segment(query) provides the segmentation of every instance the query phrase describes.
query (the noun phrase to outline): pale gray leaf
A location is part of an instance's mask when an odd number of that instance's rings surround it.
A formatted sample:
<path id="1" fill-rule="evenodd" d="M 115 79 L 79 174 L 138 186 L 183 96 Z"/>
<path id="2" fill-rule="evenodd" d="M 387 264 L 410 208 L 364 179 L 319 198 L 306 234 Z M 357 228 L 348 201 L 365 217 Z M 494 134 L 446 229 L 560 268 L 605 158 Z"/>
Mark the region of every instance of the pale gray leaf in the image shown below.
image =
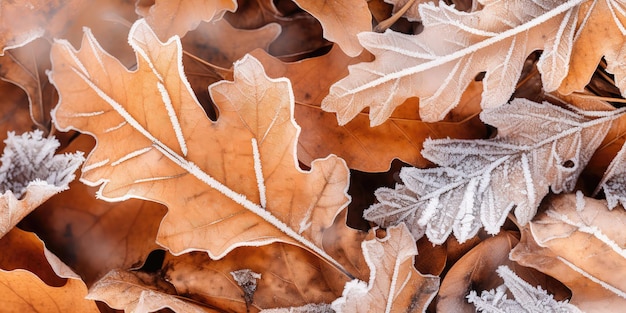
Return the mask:
<path id="1" fill-rule="evenodd" d="M 457 140 L 449 139 L 427 140 L 424 145 L 423 156 L 442 166 L 430 169 L 403 168 L 400 174 L 403 184 L 393 189 L 385 188 L 375 192 L 379 202 L 364 211 L 364 218 L 385 227 L 405 222 L 416 239 L 426 234 L 431 242 L 437 244 L 443 243 L 451 233 L 461 242 L 473 237 L 483 226 L 488 233 L 496 234 L 513 208 L 518 222 L 523 225 L 532 219 L 540 202 L 550 189 L 556 193 L 572 191 L 580 174 L 609 129 L 611 122 L 618 114 L 607 115 L 594 119 L 545 103 L 537 103 L 524 99 L 515 99 L 508 105 L 485 111 L 480 115 L 484 121 L 500 126 L 497 137 L 487 140 Z"/>

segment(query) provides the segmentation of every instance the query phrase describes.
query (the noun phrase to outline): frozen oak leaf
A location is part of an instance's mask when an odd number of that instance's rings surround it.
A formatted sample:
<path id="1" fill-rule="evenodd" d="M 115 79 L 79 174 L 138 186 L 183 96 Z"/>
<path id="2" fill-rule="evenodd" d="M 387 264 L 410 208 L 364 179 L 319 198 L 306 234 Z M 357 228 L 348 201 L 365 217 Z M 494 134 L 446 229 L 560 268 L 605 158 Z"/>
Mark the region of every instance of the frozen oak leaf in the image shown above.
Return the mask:
<path id="1" fill-rule="evenodd" d="M 515 215 L 519 223 L 523 225 L 529 222 L 535 214 L 540 201 L 551 190 L 556 193 L 572 191 L 579 175 L 610 128 L 611 122 L 619 116 L 616 112 L 599 113 L 602 117 L 592 119 L 584 115 L 598 112 L 572 112 L 545 102 L 541 104 L 524 99 L 514 99 L 510 104 L 494 109 L 486 110 L 481 113 L 481 120 L 499 129 L 497 137 L 487 140 L 457 140 L 443 139 L 426 141 L 422 155 L 442 167 L 427 169 L 403 168 L 400 176 L 405 185 L 397 185 L 396 189 L 380 188 L 376 192 L 379 203 L 372 206 L 364 212 L 364 217 L 384 227 L 404 222 L 418 239 L 426 234 L 432 243 L 442 244 L 453 231 L 456 238 L 462 242 L 473 237 L 483 225 L 489 234 L 497 234 L 509 211 L 515 208 Z"/>
<path id="2" fill-rule="evenodd" d="M 559 93 L 568 94 L 574 91 L 582 91 L 586 85 L 590 82 L 591 78 L 602 58 L 606 60 L 607 65 L 606 70 L 615 75 L 615 84 L 621 91 L 622 95 L 626 96 L 626 64 L 624 64 L 624 56 L 626 45 L 626 4 L 621 0 L 595 0 L 586 2 L 581 8 L 579 15 L 580 24 L 577 28 L 569 62 L 569 70 L 559 89 Z"/>
<path id="3" fill-rule="evenodd" d="M 189 31 L 196 29 L 201 21 L 209 21 L 221 18 L 227 10 L 233 12 L 237 9 L 237 1 L 233 0 L 138 0 L 136 3 L 136 12 L 145 18 L 147 22 L 159 37 L 160 39 L 165 40 L 175 35 L 182 37 Z"/>
<path id="4" fill-rule="evenodd" d="M 498 313 L 513 313 L 536 312 L 572 313 L 581 312 L 577 307 L 565 301 L 557 301 L 539 286 L 535 287 L 526 282 L 516 275 L 511 269 L 506 266 L 500 266 L 496 271 L 500 277 L 504 280 L 504 284 L 494 289 L 487 291 L 483 291 L 480 296 L 473 289 L 467 297 L 469 302 L 474 304 L 477 310 L 481 312 Z M 507 299 L 507 289 L 511 292 L 515 299 Z"/>
<path id="5" fill-rule="evenodd" d="M 420 115 L 422 120 L 430 122 L 443 119 L 448 112 L 457 105 L 464 90 L 479 72 L 487 71 L 483 81 L 484 87 L 481 105 L 485 108 L 497 107 L 507 102 L 514 90 L 525 60 L 530 53 L 540 48 L 544 51 L 538 63 L 545 89 L 552 90 L 558 87 L 566 73 L 571 43 L 575 26 L 577 7 L 581 0 L 560 1 L 554 0 L 516 0 L 512 1 L 490 1 L 482 10 L 471 13 L 460 12 L 442 2 L 437 6 L 431 3 L 420 6 L 420 14 L 425 28 L 419 35 L 408 35 L 390 31 L 380 34 L 368 32 L 359 34 L 360 43 L 377 57 L 375 61 L 351 66 L 349 75 L 332 86 L 329 94 L 321 104 L 325 111 L 336 112 L 339 124 L 346 124 L 365 108 L 370 106 L 370 125 L 375 126 L 387 120 L 395 108 L 411 97 L 420 97 Z"/>
<path id="6" fill-rule="evenodd" d="M 0 167 L 0 238 L 5 234 L 34 209 L 55 194 L 68 188 L 68 184 L 75 178 L 74 174 L 84 159 L 81 152 L 70 154 L 55 155 L 55 151 L 59 146 L 59 142 L 54 138 L 44 138 L 42 131 L 34 131 L 18 136 L 9 131 L 4 151 L 0 159 L 2 163 Z"/>
<path id="7" fill-rule="evenodd" d="M 258 246 L 280 241 L 304 247 L 341 269 L 340 265 L 320 248 L 324 229 L 331 226 L 335 217 L 347 204 L 348 169 L 342 159 L 332 156 L 312 162 L 310 171 L 301 170 L 295 157 L 299 128 L 293 120 L 294 96 L 287 79 L 268 79 L 258 61 L 248 56 L 237 62 L 234 68 L 234 82 L 223 81 L 211 86 L 209 91 L 221 113 L 216 123 L 208 119 L 184 77 L 181 61 L 182 51 L 178 36 L 165 43 L 160 42 L 144 20 L 138 20 L 130 30 L 129 42 L 137 54 L 137 71 L 130 72 L 115 59 L 103 51 L 88 30 L 85 34 L 82 47 L 78 52 L 66 41 L 57 41 L 52 50 L 53 69 L 50 76 L 60 93 L 60 102 L 52 116 L 59 129 L 74 129 L 91 134 L 98 140 L 83 168 L 82 181 L 91 185 L 100 185 L 99 196 L 105 200 L 118 201 L 133 197 L 158 201 L 168 206 L 168 212 L 161 223 L 157 241 L 175 254 L 196 250 L 207 251 L 212 258 L 220 258 L 238 246 Z"/>
<path id="8" fill-rule="evenodd" d="M 569 302 L 585 312 L 614 312 L 623 311 L 626 301 L 626 273 L 623 269 L 626 265 L 626 234 L 623 230 L 626 224 L 626 213 L 622 207 L 609 211 L 605 201 L 588 198 L 582 198 L 573 194 L 553 195 L 542 203 L 544 211 L 523 228 L 520 243 L 511 251 L 510 259 L 522 265 L 534 268 L 557 279 L 569 288 L 573 294 Z"/>
<path id="9" fill-rule="evenodd" d="M 342 296 L 332 303 L 333 309 L 339 313 L 344 312 L 364 312 L 424 312 L 430 302 L 434 298 L 439 286 L 439 277 L 431 275 L 423 275 L 414 268 L 414 259 L 418 252 L 416 246 L 415 241 L 404 225 L 387 228 L 387 236 L 382 239 L 373 239 L 362 243 L 363 253 L 370 268 L 370 277 L 368 283 L 358 280 L 354 280 L 347 283 Z"/>

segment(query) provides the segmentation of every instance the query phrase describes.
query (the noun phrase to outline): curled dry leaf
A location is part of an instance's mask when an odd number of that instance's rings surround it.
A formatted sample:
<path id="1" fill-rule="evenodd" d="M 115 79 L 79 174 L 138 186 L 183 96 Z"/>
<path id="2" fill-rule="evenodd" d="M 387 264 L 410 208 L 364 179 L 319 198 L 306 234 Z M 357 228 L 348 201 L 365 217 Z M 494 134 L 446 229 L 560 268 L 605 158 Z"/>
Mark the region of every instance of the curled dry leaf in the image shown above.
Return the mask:
<path id="1" fill-rule="evenodd" d="M 623 310 L 626 300 L 626 273 L 622 270 L 626 264 L 626 255 L 624 251 L 626 214 L 621 206 L 609 212 L 605 202 L 572 194 L 552 196 L 544 202 L 545 212 L 540 214 L 528 225 L 523 228 L 521 242 L 511 251 L 511 259 L 525 266 L 532 267 L 559 280 L 572 291 L 571 303 L 586 312 L 602 312 Z"/>
<path id="2" fill-rule="evenodd" d="M 204 253 L 194 252 L 176 256 L 166 255 L 163 268 L 165 277 L 176 289 L 177 293 L 214 307 L 227 308 L 233 312 L 257 312 L 263 309 L 300 306 L 310 303 L 330 303 L 340 295 L 341 290 L 336 291 L 337 287 L 331 285 L 343 285 L 349 280 L 336 271 L 332 273 L 321 272 L 324 261 L 305 250 L 295 246 L 282 243 L 275 243 L 261 247 L 241 247 L 232 251 L 220 260 L 212 260 Z M 243 269 L 248 269 L 261 275 L 257 280 L 256 289 L 251 300 L 246 299 L 246 293 L 231 273 Z"/>
<path id="3" fill-rule="evenodd" d="M 363 32 L 371 31 L 371 15 L 366 0 L 323 1 L 313 0 L 294 0 L 300 7 L 308 12 L 321 22 L 324 32 L 324 38 L 337 43 L 346 54 L 353 57 L 357 56 L 362 52 L 363 48 L 360 44 L 356 34 Z"/>
<path id="4" fill-rule="evenodd" d="M 196 29 L 202 21 L 209 21 L 219 19 L 228 11 L 234 12 L 237 8 L 237 0 L 138 0 L 136 3 L 136 12 L 145 18 L 148 23 L 162 41 L 164 41 L 175 35 L 182 37 L 189 31 Z"/>
<path id="5" fill-rule="evenodd" d="M 426 141 L 422 155 L 442 167 L 429 169 L 403 168 L 399 176 L 405 185 L 398 185 L 395 189 L 381 188 L 375 192 L 379 202 L 364 212 L 364 217 L 384 227 L 404 222 L 417 239 L 426 234 L 431 242 L 437 244 L 443 243 L 452 232 L 461 243 L 472 237 L 483 227 L 491 234 L 497 234 L 510 211 L 514 208 L 517 221 L 524 225 L 533 218 L 540 202 L 550 189 L 556 193 L 572 191 L 580 174 L 609 129 L 613 120 L 619 117 L 619 112 L 605 112 L 602 117 L 592 119 L 583 111 L 575 113 L 545 102 L 541 104 L 524 99 L 514 99 L 510 104 L 481 112 L 481 120 L 498 128 L 497 137 L 487 140 L 457 140 L 443 139 Z"/>
<path id="6" fill-rule="evenodd" d="M 420 115 L 424 121 L 439 121 L 458 104 L 464 90 L 479 72 L 487 71 L 483 81 L 482 108 L 494 108 L 507 102 L 514 90 L 525 60 L 530 53 L 538 49 L 544 50 L 538 64 L 546 91 L 557 89 L 567 71 L 555 69 L 567 68 L 571 43 L 575 26 L 577 6 L 582 0 L 559 1 L 555 0 L 517 0 L 513 1 L 490 1 L 482 10 L 471 13 L 460 12 L 442 2 L 437 6 L 431 3 L 419 7 L 424 29 L 419 35 L 406 35 L 388 30 L 384 34 L 362 33 L 358 37 L 362 45 L 376 56 L 376 61 L 351 66 L 349 75 L 332 86 L 329 95 L 322 103 L 322 108 L 329 112 L 336 112 L 339 123 L 343 125 L 352 119 L 366 107 L 370 107 L 370 125 L 375 126 L 381 124 L 390 117 L 394 109 L 410 97 L 420 97 Z"/>
<path id="7" fill-rule="evenodd" d="M 75 178 L 74 173 L 84 160 L 82 152 L 71 154 L 55 155 L 55 151 L 59 146 L 59 142 L 54 138 L 44 138 L 42 131 L 35 131 L 16 136 L 13 132 L 8 132 L 8 137 L 5 141 L 5 147 L 1 157 L 0 176 L 0 238 L 4 235 L 28 214 L 52 196 L 68 188 L 68 184 Z"/>
<path id="8" fill-rule="evenodd" d="M 416 270 L 413 265 L 415 256 L 418 252 L 413 238 L 404 225 L 387 228 L 387 236 L 382 239 L 373 239 L 362 243 L 364 255 L 370 269 L 370 278 L 368 283 L 358 280 L 354 280 L 346 284 L 342 297 L 336 300 L 332 304 L 333 309 L 339 313 L 344 312 L 395 312 L 399 310 L 409 312 L 423 312 L 436 294 L 439 286 L 439 277 L 431 275 L 423 275 Z"/>
<path id="9" fill-rule="evenodd" d="M 296 120 L 303 129 L 298 142 L 298 159 L 307 165 L 314 160 L 332 153 L 344 159 L 350 168 L 362 171 L 375 172 L 387 171 L 393 159 L 397 158 L 417 167 L 425 167 L 432 164 L 420 154 L 425 138 L 485 138 L 486 128 L 478 118 L 480 97 L 482 86 L 479 82 L 472 83 L 463 95 L 460 106 L 453 110 L 451 118 L 439 123 L 427 123 L 420 120 L 417 114 L 417 100 L 410 99 L 386 121 L 377 127 L 371 128 L 365 114 L 358 115 L 350 122 L 342 126 L 338 125 L 333 114 L 321 110 L 320 103 L 327 94 L 331 84 L 347 73 L 346 66 L 371 57 L 365 54 L 351 59 L 334 46 L 331 51 L 323 56 L 290 63 L 283 62 L 259 50 L 250 53 L 264 64 L 269 77 L 288 77 L 292 83 L 296 102 L 295 113 Z M 385 149 L 379 148 L 384 141 Z"/>
<path id="10" fill-rule="evenodd" d="M 622 95 L 626 96 L 626 64 L 624 64 L 624 50 L 626 43 L 626 6 L 622 0 L 596 0 L 587 2 L 580 9 L 577 28 L 569 62 L 569 70 L 559 89 L 559 93 L 568 94 L 574 91 L 582 91 L 589 82 L 603 56 L 607 63 L 606 70 L 615 75 L 614 83 L 620 90 Z"/>
<path id="11" fill-rule="evenodd" d="M 310 171 L 301 171 L 295 156 L 299 128 L 293 120 L 293 94 L 287 79 L 269 79 L 256 59 L 247 56 L 235 64 L 234 82 L 223 81 L 210 87 L 211 96 L 221 112 L 218 122 L 209 121 L 184 77 L 181 61 L 181 46 L 177 36 L 162 44 L 144 20 L 138 20 L 131 29 L 128 40 L 138 56 L 137 70 L 132 73 L 100 48 L 96 41 L 87 30 L 81 51 L 76 51 L 68 42 L 60 41 L 53 46 L 51 79 L 59 91 L 61 99 L 53 115 L 56 125 L 63 130 L 76 129 L 97 137 L 97 144 L 83 167 L 82 180 L 91 185 L 102 185 L 99 190 L 100 197 L 114 202 L 133 197 L 152 200 L 167 204 L 169 210 L 159 229 L 158 242 L 176 254 L 194 250 L 206 251 L 214 258 L 220 258 L 238 246 L 259 246 L 278 241 L 299 245 L 308 249 L 343 271 L 342 267 L 320 248 L 324 229 L 329 227 L 340 210 L 347 205 L 348 170 L 344 161 L 334 156 L 312 162 Z"/>
<path id="12" fill-rule="evenodd" d="M 0 292 L 2 300 L 2 310 L 6 312 L 76 312 L 95 313 L 99 312 L 94 301 L 84 299 L 87 293 L 87 288 L 83 281 L 44 247 L 43 242 L 32 233 L 25 232 L 15 228 L 0 240 L 0 249 L 5 252 L 0 255 Z"/>
<path id="13" fill-rule="evenodd" d="M 173 289 L 167 282 L 160 280 L 157 276 L 145 273 L 115 270 L 110 272 L 89 289 L 89 293 L 86 298 L 105 302 L 112 308 L 134 313 L 153 312 L 163 309 L 168 308 L 176 312 L 203 313 L 212 312 L 219 312 L 179 298 L 175 295 Z"/>
<path id="14" fill-rule="evenodd" d="M 69 184 L 69 190 L 54 196 L 44 203 L 34 212 L 30 214 L 21 227 L 37 232 L 51 250 L 76 271 L 89 286 L 113 269 L 134 269 L 140 267 L 150 252 L 159 248 L 155 241 L 159 225 L 167 209 L 158 203 L 133 199 L 117 203 L 111 203 L 95 198 L 97 188 L 87 186 L 76 179 Z M 71 142 L 65 150 L 91 151 L 95 142 L 90 136 L 80 135 Z"/>

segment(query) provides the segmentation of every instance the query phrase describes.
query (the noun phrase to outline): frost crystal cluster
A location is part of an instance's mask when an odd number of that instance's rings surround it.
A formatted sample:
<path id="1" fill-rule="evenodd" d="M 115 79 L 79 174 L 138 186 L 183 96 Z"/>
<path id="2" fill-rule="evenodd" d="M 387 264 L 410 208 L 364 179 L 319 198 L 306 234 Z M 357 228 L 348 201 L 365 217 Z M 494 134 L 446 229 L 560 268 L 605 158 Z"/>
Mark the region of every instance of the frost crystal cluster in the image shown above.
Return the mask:
<path id="1" fill-rule="evenodd" d="M 520 224 L 524 225 L 532 219 L 542 198 L 548 193 L 550 188 L 556 193 L 572 191 L 579 175 L 607 132 L 617 114 L 592 112 L 574 112 L 546 103 L 537 103 L 524 99 L 515 99 L 510 104 L 481 112 L 481 120 L 499 129 L 497 137 L 487 140 L 454 140 L 450 139 L 428 140 L 424 143 L 423 156 L 442 167 L 428 169 L 402 168 L 400 176 L 404 185 L 397 185 L 395 189 L 381 188 L 376 191 L 378 202 L 364 212 L 364 218 L 385 227 L 405 222 L 416 239 L 426 234 L 431 242 L 437 244 L 443 243 L 452 232 L 460 242 L 472 238 L 483 226 L 490 235 L 498 233 L 509 212 L 515 207 L 515 216 Z M 601 116 L 593 119 L 589 116 Z"/>
<path id="2" fill-rule="evenodd" d="M 498 275 L 504 280 L 504 284 L 494 289 L 487 291 L 483 291 L 479 297 L 473 289 L 467 297 L 469 303 L 473 303 L 478 311 L 492 313 L 520 313 L 541 312 L 568 313 L 581 312 L 577 307 L 565 301 L 557 301 L 539 286 L 534 287 L 523 280 L 506 266 L 500 266 L 497 270 Z M 507 289 L 511 292 L 515 299 L 507 299 Z"/>
<path id="3" fill-rule="evenodd" d="M 75 177 L 74 173 L 83 161 L 83 154 L 80 152 L 72 154 L 68 153 L 60 155 L 55 155 L 56 150 L 60 144 L 55 138 L 43 138 L 43 133 L 38 130 L 17 136 L 14 132 L 9 132 L 6 140 L 4 141 L 6 145 L 2 157 L 0 157 L 2 164 L 0 167 L 0 192 L 3 193 L 10 189 L 18 199 L 22 196 L 29 184 L 34 182 L 36 183 L 45 182 L 50 185 L 65 188 Z"/>

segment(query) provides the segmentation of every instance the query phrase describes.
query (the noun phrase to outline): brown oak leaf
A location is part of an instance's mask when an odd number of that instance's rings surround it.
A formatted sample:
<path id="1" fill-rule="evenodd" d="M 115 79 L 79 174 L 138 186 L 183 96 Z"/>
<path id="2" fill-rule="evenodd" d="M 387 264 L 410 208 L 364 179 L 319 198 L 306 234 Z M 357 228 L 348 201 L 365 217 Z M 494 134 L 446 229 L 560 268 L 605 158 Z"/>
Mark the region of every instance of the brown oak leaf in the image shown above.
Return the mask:
<path id="1" fill-rule="evenodd" d="M 2 302 L 2 312 L 78 312 L 95 313 L 99 312 L 94 301 L 84 299 L 87 293 L 87 288 L 82 280 L 55 256 L 47 250 L 40 239 L 32 233 L 25 232 L 16 228 L 10 231 L 7 235 L 0 239 L 0 248 L 3 252 L 0 256 L 0 291 Z"/>
<path id="2" fill-rule="evenodd" d="M 590 81 L 595 70 L 603 57 L 607 63 L 607 71 L 615 75 L 615 84 L 620 90 L 622 95 L 626 95 L 626 67 L 624 63 L 624 54 L 626 30 L 626 6 L 622 1 L 607 0 L 603 1 L 586 1 L 581 6 L 578 16 L 578 23 L 569 63 L 569 70 L 559 89 L 559 93 L 569 94 L 575 91 L 582 91 Z"/>
<path id="3" fill-rule="evenodd" d="M 413 265 L 415 256 L 418 252 L 413 238 L 404 224 L 388 228 L 386 237 L 381 239 L 374 239 L 363 242 L 363 252 L 370 269 L 370 278 L 368 283 L 358 280 L 354 280 L 346 284 L 342 297 L 332 302 L 333 309 L 339 313 L 344 312 L 394 312 L 400 310 L 408 312 L 424 311 L 437 292 L 439 285 L 439 277 L 431 275 L 423 275 L 416 270 Z"/>
<path id="4" fill-rule="evenodd" d="M 256 59 L 247 56 L 235 64 L 234 82 L 223 81 L 211 86 L 209 91 L 221 114 L 217 122 L 209 121 L 183 76 L 180 41 L 175 37 L 162 44 L 144 20 L 140 20 L 131 27 L 129 42 L 137 52 L 138 70 L 131 72 L 102 50 L 90 33 L 86 32 L 81 50 L 77 51 L 67 42 L 59 41 L 53 46 L 51 79 L 59 91 L 61 100 L 53 115 L 57 127 L 64 130 L 75 129 L 92 134 L 99 141 L 83 167 L 82 180 L 91 185 L 101 185 L 98 193 L 101 198 L 113 201 L 135 198 L 150 199 L 166 204 L 169 210 L 161 224 L 157 241 L 175 254 L 196 250 L 206 251 L 214 258 L 220 258 L 236 247 L 265 245 L 277 241 L 295 244 L 308 249 L 345 272 L 340 265 L 320 248 L 324 229 L 329 227 L 340 210 L 347 205 L 348 170 L 344 161 L 334 156 L 312 162 L 310 172 L 299 169 L 295 153 L 299 129 L 293 119 L 293 96 L 287 79 L 269 79 Z"/>
<path id="5" fill-rule="evenodd" d="M 609 211 L 605 201 L 584 197 L 580 192 L 576 194 L 566 194 L 553 196 L 547 199 L 542 206 L 545 211 L 523 228 L 521 241 L 511 252 L 511 259 L 525 266 L 532 267 L 559 280 L 572 291 L 571 303 L 586 312 L 621 311 L 626 303 L 626 273 L 622 270 L 626 264 L 624 245 L 626 238 L 623 230 L 626 223 L 626 214 L 621 206 Z"/>

